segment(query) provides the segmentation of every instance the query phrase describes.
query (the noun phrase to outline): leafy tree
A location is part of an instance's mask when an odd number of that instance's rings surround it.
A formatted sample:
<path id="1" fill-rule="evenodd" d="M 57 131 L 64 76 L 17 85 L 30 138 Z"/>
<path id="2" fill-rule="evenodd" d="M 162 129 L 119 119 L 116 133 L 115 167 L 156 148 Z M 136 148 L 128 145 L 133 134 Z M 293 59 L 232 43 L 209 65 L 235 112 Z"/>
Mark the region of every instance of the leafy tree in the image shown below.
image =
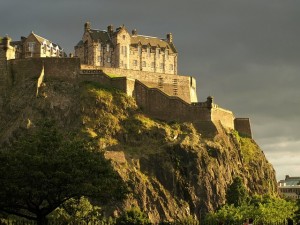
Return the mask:
<path id="1" fill-rule="evenodd" d="M 247 201 L 248 195 L 247 191 L 240 177 L 235 177 L 233 180 L 232 184 L 228 187 L 226 194 L 227 205 L 228 204 L 234 204 L 236 207 L 241 205 Z"/>
<path id="2" fill-rule="evenodd" d="M 83 222 L 87 224 L 91 221 L 101 220 L 101 208 L 90 203 L 89 199 L 85 197 L 80 197 L 82 198 L 74 198 L 70 199 L 62 204 L 62 205 L 50 214 L 51 217 L 56 221 L 60 221 L 64 223 L 71 224 L 79 224 Z"/>
<path id="3" fill-rule="evenodd" d="M 239 206 L 234 206 L 233 204 L 229 205 L 227 204 L 222 207 L 216 212 L 210 213 L 206 216 L 206 220 L 210 222 L 222 221 L 228 223 L 232 223 L 241 222 L 245 219 L 249 218 L 253 218 L 256 222 L 260 222 L 273 224 L 281 222 L 289 218 L 293 218 L 294 213 L 297 208 L 295 203 L 287 201 L 283 199 L 278 198 L 267 195 L 262 196 L 256 196 L 251 200 L 249 205 L 245 203 Z"/>
<path id="4" fill-rule="evenodd" d="M 116 224 L 117 225 L 150 225 L 151 223 L 145 213 L 141 212 L 139 208 L 134 207 L 129 210 L 125 212 L 117 219 Z"/>
<path id="5" fill-rule="evenodd" d="M 68 135 L 64 135 L 59 132 L 51 121 L 46 121 L 38 128 L 36 132 L 28 132 L 25 137 L 19 139 L 12 147 L 0 150 L 0 211 L 19 216 L 29 219 L 36 220 L 38 225 L 48 224 L 46 216 L 69 199 L 83 196 L 95 198 L 103 203 L 109 200 L 116 200 L 122 198 L 125 192 L 125 186 L 119 177 L 113 170 L 110 162 L 105 159 L 102 153 L 94 151 L 92 147 L 88 145 L 84 142 Z"/>

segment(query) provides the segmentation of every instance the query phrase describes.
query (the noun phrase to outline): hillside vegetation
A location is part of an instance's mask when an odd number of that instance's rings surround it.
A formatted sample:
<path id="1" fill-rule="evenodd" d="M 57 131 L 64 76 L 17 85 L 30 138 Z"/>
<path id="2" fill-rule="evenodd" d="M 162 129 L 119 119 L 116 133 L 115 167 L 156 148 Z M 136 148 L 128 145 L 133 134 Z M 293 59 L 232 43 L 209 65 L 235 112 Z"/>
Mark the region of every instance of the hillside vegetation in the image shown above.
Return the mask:
<path id="1" fill-rule="evenodd" d="M 0 146 L 10 146 L 27 129 L 35 129 L 36 124 L 45 118 L 54 120 L 57 128 L 63 132 L 74 132 L 82 135 L 82 137 L 88 136 L 88 140 L 96 145 L 99 151 L 103 151 L 106 158 L 111 160 L 114 168 L 129 185 L 130 191 L 126 199 L 118 204 L 103 206 L 106 211 L 107 215 L 119 213 L 126 208 L 137 206 L 148 215 L 152 221 L 169 220 L 187 217 L 191 215 L 199 218 L 207 212 L 216 209 L 225 202 L 225 196 L 227 188 L 235 177 L 241 177 L 249 194 L 277 194 L 275 175 L 273 167 L 266 159 L 263 153 L 254 140 L 242 137 L 235 131 L 224 131 L 212 138 L 204 138 L 191 123 L 170 123 L 154 120 L 143 113 L 137 106 L 134 99 L 116 90 L 106 88 L 91 82 L 65 82 L 54 78 L 45 80 L 36 98 L 36 85 L 34 80 L 26 80 L 20 85 L 12 86 L 6 94 L 1 96 L 1 104 L 0 115 L 2 119 L 0 123 Z"/>

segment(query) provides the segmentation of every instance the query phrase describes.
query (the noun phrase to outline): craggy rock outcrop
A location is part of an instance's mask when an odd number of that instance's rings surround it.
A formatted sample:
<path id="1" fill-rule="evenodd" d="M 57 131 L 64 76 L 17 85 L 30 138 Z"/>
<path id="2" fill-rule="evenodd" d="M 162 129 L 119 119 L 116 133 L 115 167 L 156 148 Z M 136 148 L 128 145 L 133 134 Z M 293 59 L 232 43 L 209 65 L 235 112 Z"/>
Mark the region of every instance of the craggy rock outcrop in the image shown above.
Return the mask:
<path id="1" fill-rule="evenodd" d="M 5 92 L 1 92 L 0 125 L 0 146 L 9 145 L 21 134 L 24 129 L 33 129 L 37 122 L 46 118 L 55 120 L 58 127 L 67 132 L 82 132 L 88 134 L 91 140 L 97 144 L 100 150 L 104 151 L 107 158 L 112 160 L 114 166 L 124 180 L 128 182 L 131 192 L 126 200 L 118 205 L 108 207 L 107 213 L 115 211 L 115 213 L 133 205 L 137 205 L 148 214 L 152 221 L 179 219 L 191 215 L 200 219 L 207 212 L 215 209 L 225 202 L 225 192 L 235 176 L 241 176 L 250 194 L 277 193 L 274 168 L 266 159 L 263 153 L 254 140 L 240 137 L 236 131 L 226 130 L 219 125 L 218 134 L 208 138 L 202 128 L 202 135 L 191 123 L 168 123 L 153 120 L 145 115 L 136 105 L 134 100 L 115 90 L 105 89 L 94 83 L 80 82 L 76 79 L 65 81 L 45 77 L 44 82 L 40 85 L 38 94 L 36 97 L 37 79 L 25 79 L 6 88 Z"/>

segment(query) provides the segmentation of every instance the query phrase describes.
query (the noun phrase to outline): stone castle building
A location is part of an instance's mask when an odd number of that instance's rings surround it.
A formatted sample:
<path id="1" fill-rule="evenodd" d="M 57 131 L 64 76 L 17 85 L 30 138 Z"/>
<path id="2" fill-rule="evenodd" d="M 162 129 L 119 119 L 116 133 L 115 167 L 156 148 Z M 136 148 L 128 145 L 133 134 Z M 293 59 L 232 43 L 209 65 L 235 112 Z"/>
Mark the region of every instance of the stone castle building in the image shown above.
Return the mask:
<path id="1" fill-rule="evenodd" d="M 84 33 L 82 39 L 75 47 L 75 56 L 80 58 L 81 64 L 114 68 L 128 69 L 142 71 L 170 74 L 177 74 L 177 51 L 173 43 L 173 38 L 171 33 L 167 34 L 166 39 L 162 39 L 155 37 L 139 35 L 135 28 L 130 34 L 124 25 L 114 30 L 112 25 L 108 26 L 106 31 L 91 29 L 91 25 L 88 21 L 84 26 Z"/>
<path id="2" fill-rule="evenodd" d="M 11 38 L 7 36 L 3 38 L 4 43 L 3 44 L 8 47 L 7 56 L 8 59 L 12 59 L 33 58 L 56 57 L 64 57 L 65 55 L 64 51 L 63 50 L 59 45 L 52 42 L 47 39 L 40 36 L 32 32 L 26 37 L 21 37 L 21 41 L 12 41 L 12 39 Z"/>
<path id="3" fill-rule="evenodd" d="M 198 102 L 196 90 L 196 80 L 192 76 L 182 75 L 177 75 L 177 52 L 172 39 L 172 35 L 168 34 L 165 40 L 153 37 L 138 35 L 135 29 L 130 35 L 124 25 L 115 30 L 109 25 L 107 31 L 93 30 L 88 22 L 84 25 L 84 33 L 82 39 L 75 47 L 75 57 L 67 58 L 61 47 L 33 33 L 26 38 L 21 38 L 21 41 L 14 42 L 8 37 L 4 37 L 0 45 L 0 94 L 16 82 L 21 82 L 25 77 L 29 77 L 40 82 L 41 71 L 45 71 L 43 77 L 53 78 L 70 81 L 90 81 L 97 82 L 103 85 L 116 88 L 135 98 L 137 104 L 145 113 L 154 118 L 167 121 L 192 122 L 202 134 L 215 134 L 233 129 L 246 136 L 252 137 L 250 122 L 249 118 L 236 118 L 232 111 L 219 107 L 210 96 L 203 102 Z M 0 96 L 0 106 L 2 101 Z"/>

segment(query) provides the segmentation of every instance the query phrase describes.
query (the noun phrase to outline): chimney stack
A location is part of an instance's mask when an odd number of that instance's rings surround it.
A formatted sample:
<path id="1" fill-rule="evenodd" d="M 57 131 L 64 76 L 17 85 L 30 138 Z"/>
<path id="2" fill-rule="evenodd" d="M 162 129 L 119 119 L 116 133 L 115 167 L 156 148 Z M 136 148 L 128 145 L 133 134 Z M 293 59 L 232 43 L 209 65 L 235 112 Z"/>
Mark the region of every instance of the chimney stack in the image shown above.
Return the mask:
<path id="1" fill-rule="evenodd" d="M 91 27 L 91 23 L 90 22 L 86 22 L 84 26 L 84 31 L 86 32 L 90 31 Z"/>
<path id="2" fill-rule="evenodd" d="M 172 33 L 168 33 L 167 36 L 167 41 L 170 43 L 174 42 L 173 41 L 173 37 Z"/>
<path id="3" fill-rule="evenodd" d="M 137 29 L 133 29 L 132 31 L 132 35 L 137 35 Z"/>
<path id="4" fill-rule="evenodd" d="M 113 32 L 114 32 L 113 25 L 109 25 L 107 28 L 107 31 L 110 36 L 112 36 Z"/>

